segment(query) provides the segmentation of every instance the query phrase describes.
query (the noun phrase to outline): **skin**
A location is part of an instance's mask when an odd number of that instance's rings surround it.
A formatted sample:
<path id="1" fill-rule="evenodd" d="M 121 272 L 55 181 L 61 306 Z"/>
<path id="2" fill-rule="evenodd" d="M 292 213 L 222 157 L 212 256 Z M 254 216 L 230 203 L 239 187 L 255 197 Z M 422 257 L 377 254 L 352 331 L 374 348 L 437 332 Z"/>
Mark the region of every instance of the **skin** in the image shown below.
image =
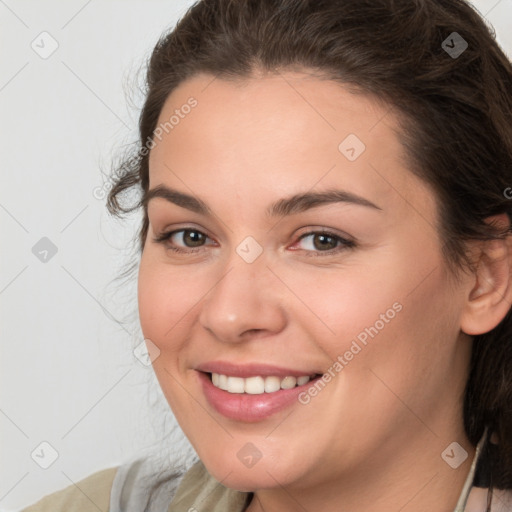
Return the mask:
<path id="1" fill-rule="evenodd" d="M 494 243 L 485 262 L 501 257 L 499 265 L 485 264 L 485 275 L 464 273 L 458 283 L 452 279 L 441 254 L 441 244 L 436 228 L 437 211 L 434 192 L 410 172 L 396 133 L 397 122 L 389 108 L 370 97 L 352 94 L 338 84 L 297 71 L 257 76 L 238 84 L 200 74 L 181 84 L 168 98 L 159 118 L 163 123 L 193 95 L 199 104 L 159 141 L 150 154 L 150 189 L 162 184 L 205 201 L 213 213 L 206 217 L 157 197 L 148 204 L 149 229 L 139 268 L 139 308 L 142 331 L 162 351 L 152 364 L 164 394 L 179 423 L 211 475 L 229 488 L 255 492 L 248 511 L 342 510 L 359 511 L 453 511 L 476 451 L 463 432 L 462 398 L 468 375 L 472 335 L 490 330 L 503 318 L 510 304 L 508 244 Z M 226 419 L 211 407 L 204 396 L 194 367 L 206 361 L 225 360 L 236 363 L 260 362 L 323 373 L 350 348 L 352 341 L 398 301 L 403 308 L 306 406 L 298 403 L 260 422 L 248 423 Z M 265 212 L 269 204 L 294 194 L 335 188 L 350 191 L 375 203 L 381 210 L 350 203 L 328 204 L 283 217 L 269 218 Z M 324 229 L 357 242 L 328 255 L 315 245 L 313 235 L 299 241 L 301 235 Z M 190 248 L 180 232 L 164 244 L 153 241 L 159 234 L 188 227 L 208 235 L 202 247 Z M 356 134 L 367 149 L 352 163 L 337 148 L 348 134 Z M 253 263 L 246 263 L 235 250 L 248 235 L 254 238 L 264 251 Z M 454 440 L 468 452 L 468 459 L 455 470 L 440 455 Z M 249 441 L 263 454 L 257 464 L 247 469 L 236 454 Z M 170 245 L 193 252 L 181 254 L 171 251 Z M 477 245 L 474 255 L 484 254 L 484 246 Z"/>

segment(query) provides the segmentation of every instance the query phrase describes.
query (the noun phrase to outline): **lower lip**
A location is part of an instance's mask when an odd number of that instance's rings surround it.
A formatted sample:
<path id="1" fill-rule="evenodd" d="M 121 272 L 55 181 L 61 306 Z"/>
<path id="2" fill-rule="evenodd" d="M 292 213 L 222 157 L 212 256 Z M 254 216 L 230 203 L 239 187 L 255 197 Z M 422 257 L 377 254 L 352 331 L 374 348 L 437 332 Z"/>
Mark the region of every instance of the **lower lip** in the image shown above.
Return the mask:
<path id="1" fill-rule="evenodd" d="M 220 389 L 214 386 L 210 379 L 210 375 L 203 372 L 198 372 L 198 374 L 206 399 L 215 410 L 226 417 L 234 420 L 246 422 L 257 422 L 263 420 L 280 411 L 290 406 L 294 403 L 298 403 L 298 395 L 317 381 L 321 376 L 309 381 L 306 384 L 289 389 L 276 391 L 271 393 L 254 394 L 240 393 L 232 393 Z"/>

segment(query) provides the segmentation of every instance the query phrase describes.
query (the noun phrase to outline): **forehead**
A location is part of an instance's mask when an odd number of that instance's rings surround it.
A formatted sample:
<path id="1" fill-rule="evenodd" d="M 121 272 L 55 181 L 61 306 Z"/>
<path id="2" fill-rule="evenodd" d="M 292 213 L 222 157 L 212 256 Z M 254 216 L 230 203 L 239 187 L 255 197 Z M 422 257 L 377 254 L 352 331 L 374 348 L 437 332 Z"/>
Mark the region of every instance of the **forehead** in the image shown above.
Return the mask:
<path id="1" fill-rule="evenodd" d="M 293 193 L 312 188 L 344 187 L 379 204 L 417 194 L 425 197 L 417 199 L 431 204 L 430 191 L 408 169 L 403 147 L 398 138 L 398 122 L 392 109 L 371 96 L 351 93 L 339 83 L 298 72 L 284 72 L 231 82 L 208 75 L 198 75 L 180 84 L 167 99 L 160 114 L 158 126 L 165 127 L 150 154 L 150 187 L 163 183 L 200 183 L 205 191 L 220 193 L 236 183 L 238 194 L 249 194 L 257 188 L 275 196 L 279 191 Z M 197 103 L 192 109 L 184 108 L 192 99 Z M 174 115 L 174 122 L 171 127 L 168 122 Z"/>
<path id="2" fill-rule="evenodd" d="M 345 87 L 331 80 L 321 79 L 309 74 L 296 72 L 283 72 L 244 79 L 226 80 L 202 73 L 183 82 L 168 96 L 160 114 L 158 123 L 161 127 L 176 113 L 185 108 L 191 97 L 197 101 L 197 106 L 171 129 L 173 135 L 188 135 L 186 117 L 195 121 L 194 130 L 201 124 L 202 132 L 210 131 L 218 142 L 238 128 L 246 129 L 238 133 L 237 139 L 242 141 L 245 133 L 250 133 L 251 137 L 257 136 L 261 140 L 294 140 L 327 137 L 328 141 L 336 142 L 349 132 L 370 143 L 372 138 L 385 136 L 399 155 L 401 148 L 391 131 L 397 127 L 390 105 L 383 104 L 373 97 L 349 92 Z M 370 134 L 378 125 L 379 129 L 374 137 Z"/>

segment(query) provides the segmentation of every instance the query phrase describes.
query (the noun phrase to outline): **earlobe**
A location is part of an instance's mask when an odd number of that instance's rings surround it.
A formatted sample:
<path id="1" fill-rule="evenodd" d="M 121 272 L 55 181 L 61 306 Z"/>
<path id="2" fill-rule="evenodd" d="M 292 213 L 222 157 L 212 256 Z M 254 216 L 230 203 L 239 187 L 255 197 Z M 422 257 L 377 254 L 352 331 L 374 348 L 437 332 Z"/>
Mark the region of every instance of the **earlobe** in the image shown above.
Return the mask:
<path id="1" fill-rule="evenodd" d="M 512 306 L 512 235 L 508 234 L 507 238 L 494 240 L 478 242 L 475 269 L 470 289 L 468 291 L 466 303 L 461 318 L 461 330 L 468 335 L 479 335 L 490 331 L 496 327 L 503 319 Z M 505 231 L 510 223 L 506 213 L 488 218 L 487 222 L 497 225 Z"/>

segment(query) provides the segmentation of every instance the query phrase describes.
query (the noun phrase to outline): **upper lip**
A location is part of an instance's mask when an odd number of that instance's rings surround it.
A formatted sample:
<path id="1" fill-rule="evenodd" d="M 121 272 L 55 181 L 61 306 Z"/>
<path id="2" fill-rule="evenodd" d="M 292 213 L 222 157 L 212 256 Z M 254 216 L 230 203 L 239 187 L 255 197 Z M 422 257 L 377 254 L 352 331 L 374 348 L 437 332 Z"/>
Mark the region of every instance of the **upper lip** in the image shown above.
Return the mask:
<path id="1" fill-rule="evenodd" d="M 199 365 L 194 369 L 208 373 L 214 373 L 237 377 L 241 377 L 245 378 L 255 376 L 263 376 L 261 377 L 274 376 L 280 377 L 293 376 L 295 377 L 316 375 L 318 373 L 313 370 L 301 370 L 282 367 L 260 363 L 240 363 L 238 364 L 225 361 L 210 361 Z"/>

